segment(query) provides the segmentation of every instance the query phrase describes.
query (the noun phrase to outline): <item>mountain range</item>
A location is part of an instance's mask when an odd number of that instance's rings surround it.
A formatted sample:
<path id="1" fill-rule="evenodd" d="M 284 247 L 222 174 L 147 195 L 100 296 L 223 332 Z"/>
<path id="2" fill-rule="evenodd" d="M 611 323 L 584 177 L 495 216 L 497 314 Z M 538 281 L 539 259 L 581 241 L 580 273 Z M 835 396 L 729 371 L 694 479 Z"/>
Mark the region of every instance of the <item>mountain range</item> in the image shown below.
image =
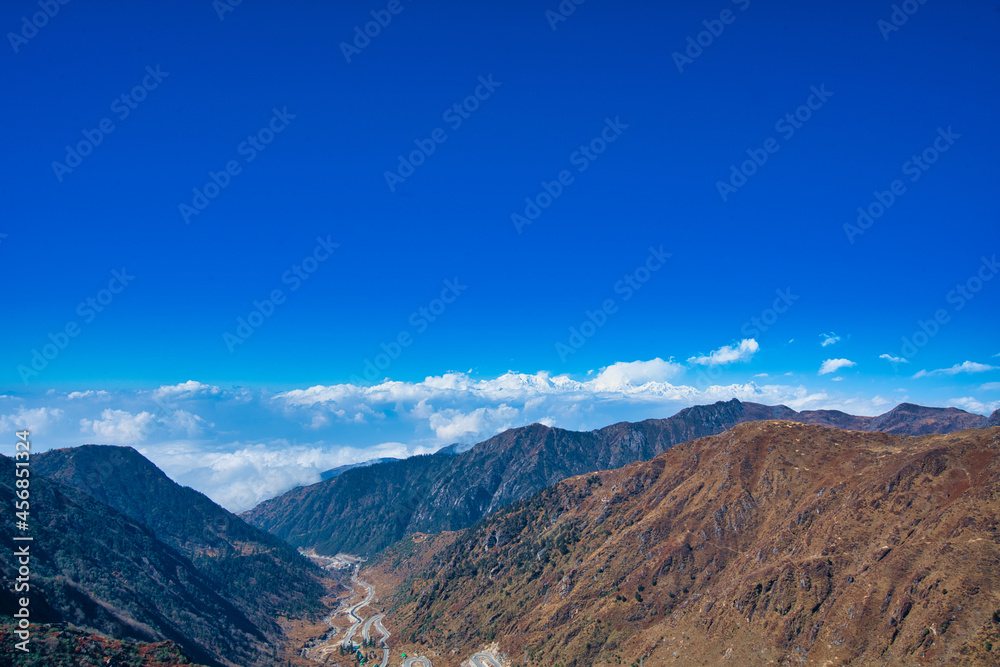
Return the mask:
<path id="1" fill-rule="evenodd" d="M 1000 410 L 988 418 L 953 408 L 930 408 L 904 403 L 878 417 L 861 417 L 830 410 L 797 412 L 785 406 L 769 406 L 736 400 L 688 408 L 667 419 L 651 419 L 636 423 L 624 422 L 584 433 L 536 424 L 507 430 L 461 453 L 443 452 L 349 470 L 311 486 L 297 488 L 240 514 L 250 523 L 297 546 L 312 547 L 331 556 L 339 551 L 371 555 L 409 534 L 458 530 L 469 526 L 495 510 L 532 495 L 569 477 L 651 459 L 677 444 L 699 437 L 717 434 L 743 422 L 776 419 L 861 431 L 915 435 L 950 432 L 1000 423 Z"/>
<path id="2" fill-rule="evenodd" d="M 825 664 L 930 665 L 1000 665 L 1000 428 L 915 437 L 844 430 L 780 421 L 739 424 L 727 432 L 678 445 L 649 461 L 573 478 L 491 514 L 431 556 L 429 564 L 397 586 L 389 612 L 406 651 L 415 654 L 436 646 L 450 648 L 433 659 L 435 667 L 457 667 L 460 657 L 492 643 L 521 666 L 603 667 L 612 665 Z M 405 561 L 427 540 L 386 551 L 361 575 L 375 582 L 412 570 Z"/>
<path id="3" fill-rule="evenodd" d="M 348 466 L 318 484 L 296 489 L 237 517 L 193 489 L 177 485 L 133 448 L 90 445 L 35 454 L 31 457 L 32 620 L 40 626 L 38 664 L 100 664 L 101 656 L 146 667 L 197 663 L 211 667 L 252 667 L 305 662 L 290 645 L 307 640 L 303 627 L 324 632 L 331 577 L 297 552 L 296 546 L 373 556 L 363 575 L 375 581 L 394 632 L 395 649 L 452 646 L 466 652 L 498 641 L 505 651 L 524 650 L 524 664 L 590 665 L 632 663 L 634 649 L 691 663 L 691 655 L 738 658 L 752 664 L 770 658 L 862 656 L 896 665 L 918 656 L 977 657 L 999 638 L 1000 600 L 990 573 L 1000 569 L 996 551 L 997 430 L 982 431 L 1000 420 L 958 411 L 903 404 L 878 417 L 858 417 L 835 411 L 796 411 L 734 400 L 682 410 L 676 416 L 577 432 L 535 424 L 505 431 L 470 448 L 455 445 L 433 455 Z M 0 558 L 0 615 L 15 611 L 13 560 Z M 13 460 L 0 456 L 0 503 L 13 503 L 16 492 Z M 0 538 L 12 543 L 14 525 L 0 523 Z M 949 631 L 946 654 L 934 641 Z M 876 610 L 869 598 L 877 592 L 885 602 Z M 823 642 L 844 652 L 816 649 Z"/>

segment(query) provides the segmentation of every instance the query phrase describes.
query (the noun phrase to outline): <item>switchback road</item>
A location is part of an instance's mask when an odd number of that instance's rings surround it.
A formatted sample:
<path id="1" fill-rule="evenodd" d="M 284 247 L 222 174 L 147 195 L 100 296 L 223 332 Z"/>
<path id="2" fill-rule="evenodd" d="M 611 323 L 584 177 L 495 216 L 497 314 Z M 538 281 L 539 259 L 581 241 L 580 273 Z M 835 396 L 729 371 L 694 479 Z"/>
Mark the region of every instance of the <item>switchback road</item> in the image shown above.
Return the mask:
<path id="1" fill-rule="evenodd" d="M 471 661 L 474 667 L 501 667 L 500 662 L 493 657 L 492 654 L 486 653 L 478 653 L 472 656 Z"/>
<path id="2" fill-rule="evenodd" d="M 427 658 L 419 657 L 414 658 L 409 658 L 405 659 L 403 663 L 403 667 L 432 667 L 431 662 Z"/>
<path id="3" fill-rule="evenodd" d="M 382 622 L 386 614 L 377 614 L 365 620 L 359 613 L 361 609 L 371 603 L 374 596 L 374 587 L 358 578 L 360 564 L 355 566 L 355 571 L 352 575 L 351 581 L 365 590 L 365 594 L 362 600 L 346 609 L 346 614 L 353 622 L 341 643 L 343 647 L 351 649 L 355 648 L 353 638 L 360 628 L 363 641 L 368 642 L 371 638 L 371 628 L 374 627 L 381 636 L 380 647 L 382 651 L 382 659 L 379 667 L 390 667 L 390 652 L 387 642 L 391 635 Z M 473 655 L 469 660 L 474 667 L 502 667 L 498 659 L 490 653 L 482 652 Z M 429 658 L 421 656 L 404 658 L 402 667 L 433 667 Z M 327 624 L 334 627 L 328 619 Z"/>
<path id="4" fill-rule="evenodd" d="M 472 656 L 470 660 L 474 667 L 502 667 L 498 659 L 490 653 L 477 653 Z M 433 667 L 429 659 L 425 657 L 412 657 L 404 660 L 403 667 Z"/>

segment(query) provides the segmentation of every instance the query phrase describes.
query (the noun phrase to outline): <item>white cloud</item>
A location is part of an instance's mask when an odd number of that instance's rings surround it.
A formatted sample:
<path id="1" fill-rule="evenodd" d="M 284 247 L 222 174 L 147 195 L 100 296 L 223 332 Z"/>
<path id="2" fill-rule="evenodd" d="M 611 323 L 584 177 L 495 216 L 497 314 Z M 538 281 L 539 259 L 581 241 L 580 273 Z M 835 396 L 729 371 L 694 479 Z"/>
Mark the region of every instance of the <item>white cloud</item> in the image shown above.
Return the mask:
<path id="1" fill-rule="evenodd" d="M 66 398 L 69 400 L 77 400 L 89 398 L 106 398 L 110 396 L 109 392 L 102 390 L 88 390 L 83 392 L 75 391 L 67 394 Z"/>
<path id="2" fill-rule="evenodd" d="M 992 382 L 988 383 L 985 383 L 981 385 L 979 389 L 982 391 L 993 391 L 1000 390 L 1000 382 Z"/>
<path id="3" fill-rule="evenodd" d="M 205 428 L 213 426 L 201 417 L 185 410 L 175 410 L 168 416 L 158 420 L 170 429 L 172 434 L 190 437 L 197 437 L 203 435 Z"/>
<path id="4" fill-rule="evenodd" d="M 323 413 L 318 413 L 313 416 L 309 424 L 308 428 L 315 430 L 318 430 L 330 426 L 331 421 L 328 415 Z"/>
<path id="5" fill-rule="evenodd" d="M 948 368 L 932 370 L 933 371 L 921 370 L 912 377 L 917 378 L 930 376 L 947 375 L 955 375 L 961 373 L 976 373 L 997 370 L 997 367 L 970 361 L 966 361 Z"/>
<path id="6" fill-rule="evenodd" d="M 224 445 L 225 451 L 207 451 L 198 443 L 180 442 L 166 446 L 156 445 L 139 447 L 139 451 L 177 482 L 203 490 L 211 499 L 232 511 L 239 512 L 295 487 L 319 482 L 321 472 L 337 467 L 377 458 L 404 458 L 418 454 L 433 453 L 431 449 L 389 442 L 365 449 L 329 446 L 323 443 L 293 445 L 283 439 L 265 443 L 231 443 Z"/>
<path id="7" fill-rule="evenodd" d="M 101 414 L 101 420 L 80 419 L 81 433 L 93 433 L 102 441 L 94 444 L 130 444 L 143 442 L 154 426 L 155 420 L 153 414 L 145 411 L 135 414 L 122 410 L 105 409 Z"/>
<path id="8" fill-rule="evenodd" d="M 752 357 L 759 349 L 759 345 L 755 339 L 744 339 L 737 345 L 733 346 L 731 345 L 723 346 L 707 355 L 688 358 L 689 363 L 711 366 L 736 362 L 749 361 Z"/>
<path id="9" fill-rule="evenodd" d="M 822 363 L 818 374 L 823 375 L 833 373 L 842 368 L 850 368 L 856 366 L 856 362 L 843 358 L 838 359 L 827 359 Z"/>
<path id="10" fill-rule="evenodd" d="M 63 411 L 59 409 L 43 407 L 28 409 L 20 405 L 15 413 L 0 415 L 0 433 L 11 434 L 15 431 L 28 429 L 33 439 L 36 435 L 45 435 L 51 432 L 64 415 Z"/>
<path id="11" fill-rule="evenodd" d="M 831 381 L 838 382 L 843 381 L 844 378 L 840 376 L 836 376 L 838 377 L 831 378 Z"/>
<path id="12" fill-rule="evenodd" d="M 828 334 L 826 333 L 820 334 L 821 340 L 820 347 L 826 347 L 835 344 L 841 340 L 841 337 L 832 332 Z"/>
<path id="13" fill-rule="evenodd" d="M 877 358 L 886 360 L 892 363 L 910 363 L 906 358 L 893 356 L 889 354 L 882 354 Z"/>
<path id="14" fill-rule="evenodd" d="M 497 408 L 480 407 L 468 413 L 453 409 L 447 409 L 429 414 L 427 418 L 430 426 L 434 431 L 437 438 L 443 442 L 454 442 L 462 440 L 466 436 L 472 435 L 479 438 L 487 434 L 494 434 L 518 425 L 517 420 L 520 414 L 519 410 L 501 403 Z"/>
<path id="15" fill-rule="evenodd" d="M 205 384 L 192 380 L 174 385 L 167 385 L 161 386 L 152 392 L 154 398 L 161 400 L 175 400 L 197 398 L 213 396 L 219 396 L 223 393 L 220 387 Z"/>
<path id="16" fill-rule="evenodd" d="M 988 416 L 994 411 L 1000 408 L 1000 401 L 995 401 L 984 403 L 972 397 L 961 397 L 948 400 L 945 405 L 951 407 L 957 407 L 970 412 Z"/>
<path id="17" fill-rule="evenodd" d="M 629 387 L 639 387 L 651 382 L 664 382 L 682 373 L 684 369 L 680 364 L 656 358 L 649 361 L 619 362 L 601 369 L 600 373 L 590 382 L 597 391 L 625 391 Z"/>

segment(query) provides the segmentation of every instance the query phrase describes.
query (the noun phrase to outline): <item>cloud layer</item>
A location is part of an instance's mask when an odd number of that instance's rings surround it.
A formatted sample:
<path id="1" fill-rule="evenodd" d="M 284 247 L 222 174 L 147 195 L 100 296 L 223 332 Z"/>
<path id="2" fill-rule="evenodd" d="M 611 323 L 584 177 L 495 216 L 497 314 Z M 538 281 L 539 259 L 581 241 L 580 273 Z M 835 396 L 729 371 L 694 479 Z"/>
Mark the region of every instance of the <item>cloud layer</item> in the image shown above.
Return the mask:
<path id="1" fill-rule="evenodd" d="M 866 394 L 853 393 L 842 380 L 823 389 L 807 386 L 817 381 L 779 367 L 760 373 L 757 340 L 748 338 L 682 362 L 660 358 L 616 362 L 582 375 L 507 372 L 493 377 L 475 377 L 471 373 L 449 372 L 415 381 L 386 380 L 374 385 L 322 384 L 276 392 L 260 388 L 221 387 L 192 380 L 143 390 L 116 390 L 84 388 L 68 392 L 49 391 L 30 398 L 0 394 L 0 428 L 8 432 L 29 427 L 37 450 L 90 443 L 134 446 L 177 481 L 198 489 L 237 512 L 297 485 L 317 482 L 325 469 L 372 459 L 429 453 L 454 443 L 466 447 L 511 427 L 537 422 L 574 430 L 591 430 L 619 421 L 669 416 L 686 407 L 734 398 L 796 409 L 840 409 L 854 414 L 875 415 L 908 398 L 895 375 L 886 381 L 893 383 Z M 947 394 L 926 403 L 953 405 L 986 414 L 997 404 L 997 383 L 979 381 L 960 393 L 952 386 Z M 917 376 L 956 376 L 996 370 L 993 366 L 968 361 L 933 371 L 921 371 Z M 844 357 L 823 360 L 818 373 L 825 376 L 857 365 Z"/>

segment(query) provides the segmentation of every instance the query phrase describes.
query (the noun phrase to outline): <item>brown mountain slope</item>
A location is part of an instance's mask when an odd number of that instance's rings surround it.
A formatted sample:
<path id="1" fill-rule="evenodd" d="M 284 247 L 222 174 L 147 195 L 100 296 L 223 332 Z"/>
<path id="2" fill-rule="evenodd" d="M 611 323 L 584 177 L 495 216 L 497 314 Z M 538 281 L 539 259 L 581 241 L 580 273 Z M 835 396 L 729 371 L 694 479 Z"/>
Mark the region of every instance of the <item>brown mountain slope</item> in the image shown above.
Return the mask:
<path id="1" fill-rule="evenodd" d="M 681 442 L 722 432 L 742 422 L 773 419 L 807 422 L 852 429 L 918 434 L 987 426 L 985 417 L 953 409 L 926 408 L 906 403 L 879 417 L 857 417 L 836 411 L 795 411 L 785 406 L 769 406 L 735 400 L 688 408 L 667 419 L 651 419 L 636 423 L 624 422 L 584 433 L 536 424 L 507 430 L 458 455 L 440 454 L 384 463 L 347 471 L 333 479 L 296 489 L 261 504 L 241 515 L 248 523 L 275 534 L 295 546 L 312 547 L 327 555 L 342 551 L 369 555 L 413 532 L 431 533 L 466 528 L 493 511 L 529 496 L 568 477 L 650 459 Z"/>
<path id="2" fill-rule="evenodd" d="M 1000 428 L 918 437 L 854 432 L 776 421 L 741 424 L 726 433 L 678 445 L 649 462 L 571 479 L 496 513 L 466 531 L 426 572 L 399 586 L 390 619 L 403 649 L 436 650 L 442 665 L 458 665 L 448 654 L 464 655 L 494 640 L 519 665 L 582 667 L 628 664 L 771 664 L 861 665 L 1000 664 Z"/>

